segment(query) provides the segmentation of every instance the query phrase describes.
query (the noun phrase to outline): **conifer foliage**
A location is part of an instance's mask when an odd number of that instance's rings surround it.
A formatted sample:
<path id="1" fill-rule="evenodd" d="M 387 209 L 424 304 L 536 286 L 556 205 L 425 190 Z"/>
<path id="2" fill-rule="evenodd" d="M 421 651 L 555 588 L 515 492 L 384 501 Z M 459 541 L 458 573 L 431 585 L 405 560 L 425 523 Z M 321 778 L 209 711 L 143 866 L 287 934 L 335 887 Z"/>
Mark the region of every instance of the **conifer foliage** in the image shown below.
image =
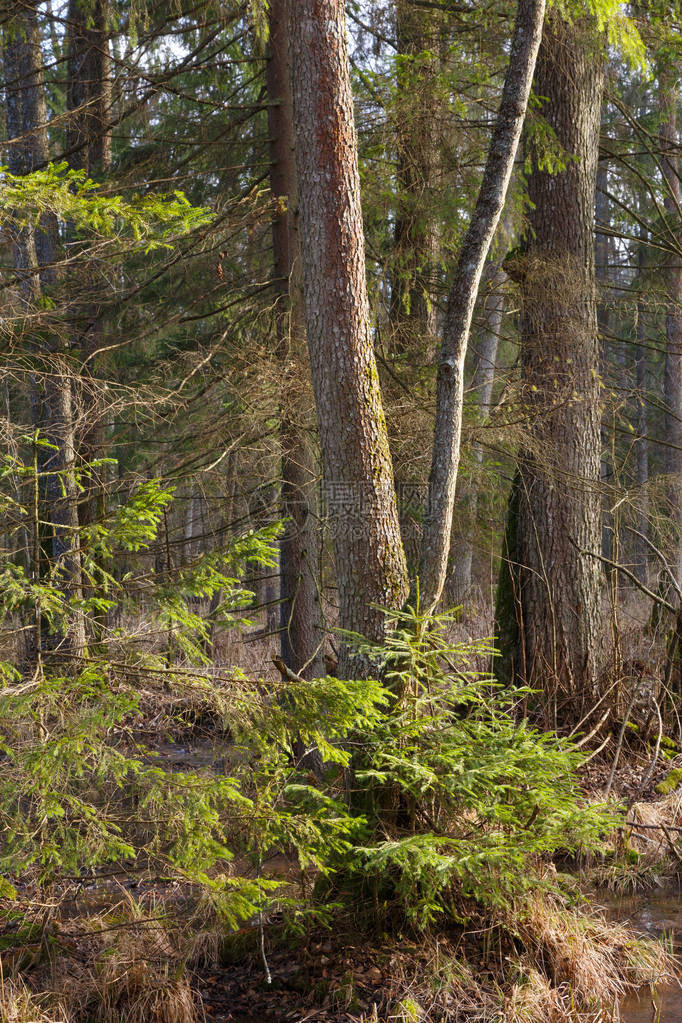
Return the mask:
<path id="1" fill-rule="evenodd" d="M 680 395 L 682 288 L 678 2 L 628 6 L 614 0 L 442 0 L 262 0 L 160 4 L 137 0 L 0 0 L 2 118 L 0 216 L 0 1021 L 58 1018 L 73 1023 L 198 1023 L 197 970 L 242 946 L 270 983 L 269 944 L 291 931 L 302 942 L 336 921 L 381 943 L 391 934 L 452 940 L 450 980 L 439 982 L 445 1021 L 482 999 L 490 1019 L 596 1021 L 621 991 L 666 965 L 666 956 L 587 915 L 565 865 L 626 872 L 617 763 L 644 757 L 638 789 L 653 798 L 663 759 L 681 746 L 682 642 Z M 499 963 L 488 991 L 459 952 L 489 957 L 489 933 L 499 936 Z M 385 1018 L 435 1018 L 405 992 Z M 585 763 L 608 777 L 604 792 L 585 794 Z"/>

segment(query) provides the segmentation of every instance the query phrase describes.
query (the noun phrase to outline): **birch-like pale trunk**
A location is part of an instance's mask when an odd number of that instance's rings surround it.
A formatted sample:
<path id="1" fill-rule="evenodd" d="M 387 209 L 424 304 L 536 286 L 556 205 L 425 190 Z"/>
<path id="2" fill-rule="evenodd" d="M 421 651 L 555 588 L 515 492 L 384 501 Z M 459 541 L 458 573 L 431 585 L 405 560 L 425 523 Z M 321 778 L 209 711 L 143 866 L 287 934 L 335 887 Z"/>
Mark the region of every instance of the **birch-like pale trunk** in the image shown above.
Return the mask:
<path id="1" fill-rule="evenodd" d="M 502 212 L 525 117 L 545 15 L 545 0 L 519 0 L 508 68 L 479 195 L 460 253 L 449 296 L 437 374 L 436 413 L 427 511 L 425 518 L 419 575 L 420 605 L 423 611 L 433 611 L 440 600 L 446 578 L 460 450 L 464 379 L 464 364 L 474 307 L 487 255 Z"/>
<path id="2" fill-rule="evenodd" d="M 344 11 L 341 0 L 289 0 L 288 7 L 299 190 L 307 334 L 322 449 L 330 525 L 334 536 L 341 625 L 377 640 L 383 637 L 384 616 L 380 608 L 397 607 L 406 596 L 406 565 L 400 536 L 391 463 L 369 322 L 357 154 Z M 461 433 L 464 358 L 475 300 L 486 257 L 503 208 L 527 106 L 545 13 L 545 0 L 520 0 L 511 48 L 510 60 L 479 196 L 461 252 L 450 295 L 439 364 L 429 507 L 425 525 L 420 575 L 423 610 L 430 611 L 438 604 L 446 576 Z M 342 654 L 340 671 L 351 671 L 347 656 Z"/>

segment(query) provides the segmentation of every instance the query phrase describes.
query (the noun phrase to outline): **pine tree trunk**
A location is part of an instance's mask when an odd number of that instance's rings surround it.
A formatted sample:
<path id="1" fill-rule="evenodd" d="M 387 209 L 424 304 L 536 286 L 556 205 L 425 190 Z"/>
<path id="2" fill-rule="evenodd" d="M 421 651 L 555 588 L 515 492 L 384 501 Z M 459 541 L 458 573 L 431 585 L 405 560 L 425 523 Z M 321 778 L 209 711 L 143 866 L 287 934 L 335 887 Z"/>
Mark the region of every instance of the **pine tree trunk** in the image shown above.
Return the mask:
<path id="1" fill-rule="evenodd" d="M 49 339 L 34 348 L 35 359 L 41 370 L 34 383 L 36 395 L 32 405 L 35 426 L 54 447 L 41 463 L 41 490 L 47 505 L 42 518 L 52 525 L 52 558 L 65 598 L 79 600 L 82 595 L 80 547 L 70 367 L 56 340 Z M 46 126 L 47 116 L 36 0 L 26 0 L 6 30 L 4 55 L 11 162 L 15 173 L 28 174 L 49 161 L 49 150 Z M 33 269 L 29 289 L 24 288 L 24 295 L 31 303 L 31 312 L 36 316 L 36 304 L 43 291 L 53 286 L 57 280 L 58 242 L 56 217 L 45 215 L 31 232 L 22 231 L 15 243 L 17 270 Z M 85 627 L 82 612 L 69 612 L 65 632 L 57 641 L 60 652 L 75 656 L 85 646 Z M 11 137 L 21 138 L 21 143 L 12 145 Z M 42 329 L 38 320 L 36 333 L 40 335 Z"/>
<path id="2" fill-rule="evenodd" d="M 57 580 L 61 585 L 66 597 L 75 600 L 83 598 L 78 507 L 79 492 L 76 481 L 71 380 L 71 368 L 62 356 L 54 359 L 45 389 L 46 437 L 57 448 L 46 461 L 47 484 L 46 489 L 50 521 L 53 527 L 52 557 L 58 566 Z M 86 645 L 85 620 L 81 611 L 70 611 L 68 628 L 58 646 L 59 652 L 69 656 L 81 654 Z"/>
<path id="3" fill-rule="evenodd" d="M 675 546 L 670 561 L 678 582 L 682 584 L 682 260 L 677 252 L 668 256 L 666 271 L 666 350 L 664 388 L 666 457 L 665 466 L 669 479 L 668 491 Z M 662 76 L 659 94 L 662 119 L 660 134 L 663 153 L 662 163 L 666 184 L 665 209 L 670 221 L 671 230 L 680 238 L 679 214 L 682 197 L 679 174 L 679 162 L 675 155 L 678 144 L 678 136 L 676 116 L 677 93 L 674 83 Z"/>
<path id="4" fill-rule="evenodd" d="M 399 608 L 407 593 L 407 573 L 399 526 L 391 460 L 372 338 L 365 274 L 365 258 L 353 102 L 351 90 L 344 5 L 342 0 L 288 0 L 292 89 L 295 125 L 295 147 L 299 192 L 306 329 L 324 468 L 324 488 L 330 530 L 333 538 L 338 589 L 340 626 L 380 641 L 384 634 L 383 608 Z M 348 677 L 366 668 L 343 645 L 338 672 Z"/>
<path id="5" fill-rule="evenodd" d="M 321 539 L 316 506 L 316 467 L 308 412 L 313 406 L 306 352 L 303 300 L 301 285 L 301 257 L 298 236 L 298 190 L 294 149 L 294 134 L 285 0 L 272 0 L 270 7 L 269 49 L 267 71 L 271 165 L 270 181 L 273 198 L 281 200 L 284 206 L 273 220 L 274 273 L 277 302 L 275 311 L 278 355 L 282 371 L 280 438 L 281 448 L 281 513 L 286 522 L 280 545 L 280 647 L 282 660 L 295 673 L 311 678 L 324 674 L 320 571 Z"/>
<path id="6" fill-rule="evenodd" d="M 601 654 L 600 592 L 601 576 L 596 554 L 601 550 L 599 365 L 593 227 L 603 71 L 593 25 L 576 22 L 571 26 L 552 14 L 545 28 L 534 84 L 534 94 L 545 98 L 542 112 L 569 157 L 565 170 L 553 175 L 535 165 L 528 182 L 530 205 L 528 243 L 517 269 L 522 289 L 522 371 L 529 418 L 529 443 L 520 460 L 518 531 L 520 638 L 523 649 L 513 658 L 525 681 L 556 697 L 555 710 L 569 717 L 596 696 Z"/>
<path id="7" fill-rule="evenodd" d="M 111 93 L 108 19 L 108 0 L 70 0 L 68 14 L 67 113 L 66 148 L 72 169 L 83 169 L 90 176 L 104 176 L 111 167 Z M 103 276 L 92 267 L 87 267 L 74 284 L 78 290 L 75 296 L 72 330 L 81 351 L 81 378 L 72 382 L 79 457 L 88 464 L 105 453 L 106 413 L 97 384 L 97 352 L 101 349 L 104 326 L 101 303 L 96 300 Z M 79 502 L 79 517 L 83 526 L 105 516 L 106 477 L 99 470 Z"/>
<path id="8" fill-rule="evenodd" d="M 89 175 L 107 172 L 111 163 L 111 138 L 110 117 L 111 95 L 109 40 L 107 28 L 108 0 L 70 0 L 68 11 L 68 56 L 67 107 L 69 118 L 67 123 L 66 144 L 70 165 L 76 169 L 85 169 Z"/>
<path id="9" fill-rule="evenodd" d="M 190 564 L 196 560 L 201 554 L 201 550 L 205 533 L 204 512 L 204 498 L 203 493 L 196 483 L 191 481 L 186 494 L 183 553 L 183 563 Z"/>
<path id="10" fill-rule="evenodd" d="M 608 184 L 608 166 L 604 160 L 598 164 L 595 206 L 596 229 L 595 234 L 595 277 L 598 287 L 597 319 L 599 336 L 600 370 L 602 379 L 608 383 L 610 379 L 609 362 L 611 323 L 610 267 L 612 260 L 612 239 L 604 232 L 609 224 L 609 201 L 606 192 Z M 607 421 L 603 418 L 601 429 L 601 460 L 600 473 L 602 485 L 602 540 L 601 551 L 604 558 L 611 559 L 613 548 L 613 519 L 611 511 L 612 499 L 613 467 L 610 460 L 609 444 L 610 436 L 607 426 Z"/>
<path id="11" fill-rule="evenodd" d="M 635 394 L 636 406 L 636 431 L 635 454 L 637 489 L 637 504 L 635 548 L 635 560 L 634 571 L 636 576 L 644 585 L 648 585 L 648 564 L 650 551 L 647 542 L 649 527 L 649 516 L 648 487 L 649 469 L 647 426 L 647 390 L 648 386 L 647 357 L 646 307 L 643 298 L 647 261 L 647 241 L 645 229 L 640 229 L 640 240 L 638 250 L 639 295 L 637 305 L 636 390 Z"/>

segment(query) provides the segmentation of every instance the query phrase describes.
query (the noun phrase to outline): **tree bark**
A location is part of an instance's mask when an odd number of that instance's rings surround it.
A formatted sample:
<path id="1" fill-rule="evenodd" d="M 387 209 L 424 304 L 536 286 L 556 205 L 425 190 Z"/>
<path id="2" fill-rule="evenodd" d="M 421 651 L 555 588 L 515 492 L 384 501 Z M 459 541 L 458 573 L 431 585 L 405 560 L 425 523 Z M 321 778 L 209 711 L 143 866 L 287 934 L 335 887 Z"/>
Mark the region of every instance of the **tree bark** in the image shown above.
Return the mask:
<path id="1" fill-rule="evenodd" d="M 306 329 L 323 460 L 326 506 L 333 540 L 338 585 L 340 626 L 380 642 L 384 634 L 384 608 L 399 608 L 407 593 L 407 570 L 400 534 L 392 466 L 372 338 L 365 274 L 365 258 L 356 139 L 348 57 L 345 14 L 343 0 L 288 0 L 292 89 L 295 127 L 295 149 L 299 191 Z M 361 660 L 352 658 L 346 644 L 341 649 L 339 673 L 347 677 L 363 671 Z"/>
<path id="2" fill-rule="evenodd" d="M 594 260 L 594 211 L 603 73 L 596 32 L 591 22 L 565 23 L 555 13 L 548 19 L 538 61 L 533 91 L 544 99 L 543 114 L 567 155 L 566 169 L 553 175 L 534 164 L 529 180 L 529 230 L 524 254 L 517 269 L 522 292 L 522 372 L 530 423 L 527 449 L 521 454 L 518 500 L 518 597 L 521 613 L 519 640 L 522 647 L 514 659 L 517 672 L 525 682 L 557 696 L 555 711 L 562 699 L 578 707 L 595 696 L 601 645 L 599 562 L 592 554 L 600 553 L 600 416 L 598 334 Z"/>
<path id="3" fill-rule="evenodd" d="M 313 405 L 305 345 L 305 331 L 301 273 L 301 258 L 298 234 L 298 188 L 294 147 L 294 131 L 285 0 L 272 0 L 269 15 L 270 26 L 267 77 L 271 166 L 270 181 L 273 198 L 281 203 L 272 225 L 276 299 L 275 320 L 277 351 L 282 371 L 280 435 L 281 451 L 281 508 L 285 531 L 280 542 L 280 648 L 282 661 L 296 674 L 311 678 L 324 674 L 320 570 L 321 538 L 316 505 L 316 467 L 308 411 Z"/>
<path id="4" fill-rule="evenodd" d="M 95 0 L 94 4 L 85 0 L 70 0 L 67 19 L 68 51 L 67 106 L 69 117 L 67 124 L 66 147 L 68 152 L 74 151 L 69 163 L 76 169 L 85 169 L 89 175 L 108 172 L 111 162 L 111 132 L 110 119 L 111 95 L 109 40 L 107 28 L 108 0 Z"/>
<path id="5" fill-rule="evenodd" d="M 484 421 L 489 416 L 495 375 L 497 353 L 504 312 L 504 287 L 507 280 L 506 274 L 499 263 L 491 266 L 489 288 L 484 304 L 484 328 L 475 346 L 474 355 L 475 360 L 471 384 L 478 397 L 477 403 L 480 420 Z M 454 605 L 462 604 L 470 594 L 472 583 L 472 573 L 481 471 L 483 463 L 483 445 L 477 439 L 472 447 L 473 478 L 463 487 L 458 485 L 457 490 L 464 495 L 457 501 L 461 512 L 458 533 L 458 542 L 451 554 L 451 568 L 447 585 L 447 598 Z"/>
<path id="6" fill-rule="evenodd" d="M 611 297 L 609 292 L 611 256 L 613 248 L 612 239 L 604 232 L 609 223 L 609 202 L 606 192 L 608 185 L 608 167 L 605 160 L 598 164 L 595 206 L 595 277 L 598 288 L 597 318 L 599 337 L 600 367 L 601 377 L 608 384 L 611 376 L 609 362 L 611 323 Z M 613 473 L 609 449 L 610 435 L 604 418 L 601 427 L 601 458 L 600 473 L 602 485 L 602 555 L 608 559 L 612 558 L 613 546 L 613 518 L 611 513 Z"/>
<path id="7" fill-rule="evenodd" d="M 635 393 L 636 415 L 636 430 L 635 455 L 637 490 L 637 505 L 636 526 L 638 533 L 635 538 L 635 558 L 634 573 L 640 582 L 648 586 L 648 567 L 650 551 L 646 541 L 649 530 L 649 507 L 647 486 L 649 477 L 647 395 L 648 381 L 647 356 L 646 306 L 643 297 L 647 264 L 647 240 L 645 228 L 641 228 L 638 249 L 638 260 L 639 292 L 637 304 L 636 351 L 636 389 Z"/>
<path id="8" fill-rule="evenodd" d="M 72 154 L 69 159 L 71 168 L 84 170 L 89 176 L 105 176 L 111 168 L 111 92 L 108 17 L 108 0 L 70 0 L 68 9 L 67 110 L 66 151 Z M 98 298 L 101 276 L 93 266 L 89 266 L 81 273 L 73 303 L 72 331 L 79 344 L 82 360 L 80 379 L 71 381 L 74 398 L 74 417 L 77 427 L 78 453 L 83 462 L 90 463 L 104 454 L 106 409 L 102 404 L 96 383 L 98 350 L 102 347 L 103 325 L 102 302 Z M 93 470 L 93 479 L 78 503 L 81 525 L 87 525 L 104 516 L 106 479 L 99 479 Z"/>
<path id="9" fill-rule="evenodd" d="M 29 174 L 49 161 L 49 148 L 46 127 L 47 116 L 37 15 L 36 0 L 27 0 L 11 19 L 5 29 L 4 50 L 5 89 L 8 145 L 8 164 L 11 172 L 18 175 Z M 47 286 L 54 284 L 56 277 L 57 221 L 53 215 L 44 215 L 33 230 L 23 229 L 20 244 L 24 249 L 24 254 L 15 253 L 19 261 L 31 258 L 30 253 L 34 254 L 37 272 L 30 275 L 30 287 L 35 295 L 39 294 L 40 285 Z"/>
<path id="10" fill-rule="evenodd" d="M 449 295 L 437 375 L 436 411 L 428 503 L 425 519 L 419 577 L 421 608 L 431 612 L 439 602 L 446 579 L 461 438 L 465 356 L 477 292 L 486 259 L 504 204 L 524 120 L 541 36 L 545 10 L 544 0 L 519 0 L 508 68 L 479 195 L 461 251 Z"/>
<path id="11" fill-rule="evenodd" d="M 668 492 L 674 540 L 671 562 L 678 584 L 682 583 L 682 258 L 678 251 L 666 259 L 666 348 L 664 385 L 666 453 L 665 467 L 669 482 Z M 675 155 L 678 143 L 676 108 L 678 98 L 674 82 L 669 81 L 666 75 L 661 75 L 659 90 L 661 116 L 660 137 L 663 154 L 662 164 L 666 187 L 665 210 L 670 220 L 671 230 L 678 239 L 682 238 L 679 222 L 679 214 L 682 195 L 679 173 L 679 162 Z"/>
<path id="12" fill-rule="evenodd" d="M 40 429 L 53 447 L 41 465 L 41 490 L 47 505 L 43 518 L 52 524 L 52 558 L 57 577 L 66 598 L 79 599 L 82 595 L 80 544 L 78 524 L 78 490 L 76 481 L 70 368 L 57 340 L 49 339 L 34 347 L 34 355 L 41 368 L 40 375 L 36 374 L 36 397 L 32 404 L 34 427 Z M 27 0 L 9 24 L 5 40 L 4 55 L 10 160 L 15 173 L 27 175 L 50 160 L 46 125 L 47 117 L 36 1 Z M 34 316 L 42 292 L 55 284 L 57 279 L 58 241 L 56 217 L 43 216 L 33 231 L 21 231 L 15 244 L 15 259 L 22 279 L 26 280 L 24 269 L 32 268 L 30 290 L 23 289 Z M 78 655 L 85 645 L 84 615 L 76 611 L 67 613 L 68 623 L 64 634 L 58 641 L 61 652 Z M 37 320 L 36 335 L 43 329 Z M 22 139 L 19 143 L 12 143 L 12 138 Z"/>

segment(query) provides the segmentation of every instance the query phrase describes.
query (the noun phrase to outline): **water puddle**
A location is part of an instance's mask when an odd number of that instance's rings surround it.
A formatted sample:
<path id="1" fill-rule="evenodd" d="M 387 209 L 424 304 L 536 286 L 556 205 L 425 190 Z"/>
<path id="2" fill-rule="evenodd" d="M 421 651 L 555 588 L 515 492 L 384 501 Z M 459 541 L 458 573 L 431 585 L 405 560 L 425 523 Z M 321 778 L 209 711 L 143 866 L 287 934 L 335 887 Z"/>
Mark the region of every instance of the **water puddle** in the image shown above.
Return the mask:
<path id="1" fill-rule="evenodd" d="M 653 994 L 649 993 L 628 997 L 621 1006 L 621 1023 L 680 1023 L 682 1019 L 682 994 L 678 986 L 659 989 Z"/>
<path id="2" fill-rule="evenodd" d="M 170 742 L 153 744 L 149 746 L 149 756 L 158 761 L 159 765 L 169 771 L 198 771 L 207 770 L 214 774 L 223 774 L 230 765 L 230 758 L 235 759 L 233 747 L 227 742 L 223 744 L 209 743 L 196 743 L 186 746 Z"/>
<path id="3" fill-rule="evenodd" d="M 643 893 L 638 896 L 604 898 L 610 916 L 630 925 L 636 932 L 663 940 L 679 954 L 682 950 L 682 889 L 677 888 Z M 682 1023 L 682 988 L 678 983 L 653 989 L 642 989 L 638 994 L 625 999 L 621 1006 L 621 1023 Z"/>

